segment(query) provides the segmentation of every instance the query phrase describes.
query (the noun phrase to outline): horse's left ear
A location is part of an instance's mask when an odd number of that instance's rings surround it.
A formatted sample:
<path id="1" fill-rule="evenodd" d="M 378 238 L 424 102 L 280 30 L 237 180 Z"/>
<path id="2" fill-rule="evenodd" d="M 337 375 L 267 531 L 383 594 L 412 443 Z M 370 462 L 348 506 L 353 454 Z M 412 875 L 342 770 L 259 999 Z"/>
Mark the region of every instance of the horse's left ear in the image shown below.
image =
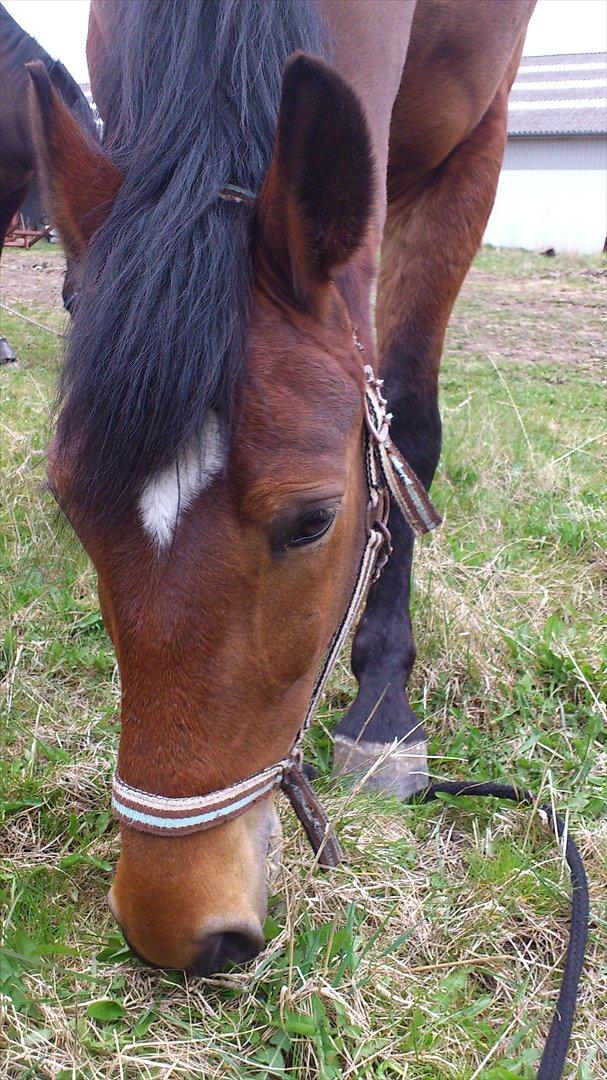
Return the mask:
<path id="1" fill-rule="evenodd" d="M 76 260 L 107 215 L 123 179 L 122 173 L 83 130 L 54 89 L 44 65 L 40 60 L 27 65 L 31 80 L 30 97 L 32 125 L 37 167 L 51 221 L 58 228 L 64 248 L 69 259 Z"/>
<path id="2" fill-rule="evenodd" d="M 374 191 L 374 166 L 370 139 L 362 107 L 355 93 L 333 69 L 319 59 L 300 53 L 289 59 L 284 72 L 276 141 L 272 162 L 259 199 L 258 213 L 261 248 L 277 270 L 288 275 L 297 300 L 305 306 L 313 306 L 316 294 L 331 278 L 334 272 L 351 258 L 363 242 L 373 203 Z"/>

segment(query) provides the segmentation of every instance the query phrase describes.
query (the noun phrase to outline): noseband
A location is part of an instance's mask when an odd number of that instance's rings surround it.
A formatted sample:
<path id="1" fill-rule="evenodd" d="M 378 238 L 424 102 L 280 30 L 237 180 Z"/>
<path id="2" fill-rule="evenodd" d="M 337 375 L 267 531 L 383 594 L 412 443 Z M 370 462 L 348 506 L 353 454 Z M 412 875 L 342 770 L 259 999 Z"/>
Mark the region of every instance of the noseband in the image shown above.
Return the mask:
<path id="1" fill-rule="evenodd" d="M 376 379 L 372 368 L 368 364 L 364 369 L 366 379 L 365 396 L 364 455 L 369 496 L 366 513 L 366 541 L 350 603 L 333 637 L 316 680 L 307 712 L 289 755 L 275 764 L 222 789 L 191 798 L 168 797 L 136 789 L 125 783 L 116 772 L 113 780 L 112 807 L 119 821 L 138 831 L 169 837 L 186 835 L 211 828 L 235 818 L 279 788 L 287 795 L 322 867 L 333 867 L 341 861 L 341 851 L 330 822 L 304 771 L 300 742 L 312 718 L 329 675 L 350 629 L 365 603 L 370 585 L 377 580 L 392 551 L 388 520 L 391 496 L 414 533 L 419 535 L 433 530 L 441 521 L 423 485 L 392 442 L 389 433 L 391 417 L 382 393 L 383 380 Z M 363 347 L 354 331 L 355 346 L 362 352 Z"/>

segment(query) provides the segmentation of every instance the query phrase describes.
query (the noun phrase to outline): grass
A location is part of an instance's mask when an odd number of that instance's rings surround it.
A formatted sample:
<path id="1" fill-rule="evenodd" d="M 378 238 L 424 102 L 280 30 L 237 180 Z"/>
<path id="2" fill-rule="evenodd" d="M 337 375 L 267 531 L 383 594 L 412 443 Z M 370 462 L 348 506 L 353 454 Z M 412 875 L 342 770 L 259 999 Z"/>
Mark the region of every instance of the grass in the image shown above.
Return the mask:
<path id="1" fill-rule="evenodd" d="M 105 905 L 118 839 L 108 811 L 109 782 L 116 749 L 118 688 L 113 657 L 97 611 L 93 576 L 84 556 L 57 534 L 41 480 L 59 346 L 55 336 L 9 315 L 3 326 L 23 361 L 2 375 L 2 566 L 8 609 L 3 641 L 6 687 L 0 786 L 3 827 L 3 891 L 1 1075 L 10 1078 L 262 1078 L 388 1080 L 531 1080 L 556 997 L 567 931 L 569 883 L 560 855 L 529 812 L 467 800 L 410 806 L 360 790 L 351 793 L 330 778 L 330 732 L 354 690 L 345 658 L 334 676 L 308 747 L 348 859 L 332 876 L 311 872 L 304 840 L 287 812 L 284 866 L 266 925 L 268 948 L 251 968 L 204 981 L 144 970 L 130 955 Z M 442 388 L 445 446 L 433 496 L 446 519 L 442 530 L 417 548 L 413 607 L 419 653 L 411 694 L 431 737 L 432 768 L 437 775 L 507 779 L 530 787 L 566 810 L 586 863 L 592 894 L 591 934 L 567 1077 L 589 1080 L 607 1075 L 605 947 L 605 712 L 601 589 L 606 565 L 603 514 L 605 399 L 600 380 L 604 286 L 598 261 L 484 249 L 460 297 L 447 341 Z"/>

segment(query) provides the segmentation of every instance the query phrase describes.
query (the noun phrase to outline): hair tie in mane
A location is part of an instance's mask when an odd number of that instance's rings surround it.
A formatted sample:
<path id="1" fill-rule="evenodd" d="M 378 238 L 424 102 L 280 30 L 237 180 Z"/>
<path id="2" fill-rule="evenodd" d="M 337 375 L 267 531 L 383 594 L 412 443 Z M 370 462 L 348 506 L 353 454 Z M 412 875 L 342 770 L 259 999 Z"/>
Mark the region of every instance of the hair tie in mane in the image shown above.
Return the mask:
<path id="1" fill-rule="evenodd" d="M 219 192 L 219 196 L 222 200 L 240 203 L 244 202 L 255 203 L 258 197 L 256 193 L 248 189 L 234 183 L 229 183 Z"/>

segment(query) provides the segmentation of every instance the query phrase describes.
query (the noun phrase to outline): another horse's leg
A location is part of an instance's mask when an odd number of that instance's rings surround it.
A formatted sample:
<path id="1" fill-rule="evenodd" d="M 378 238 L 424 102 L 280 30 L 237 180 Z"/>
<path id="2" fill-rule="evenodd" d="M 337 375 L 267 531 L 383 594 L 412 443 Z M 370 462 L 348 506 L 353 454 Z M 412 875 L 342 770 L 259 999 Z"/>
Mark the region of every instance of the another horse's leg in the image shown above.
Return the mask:
<path id="1" fill-rule="evenodd" d="M 12 219 L 24 200 L 27 193 L 28 183 L 19 188 L 8 192 L 0 190 L 0 255 Z M 0 335 L 0 365 L 14 362 L 17 358 L 7 339 Z"/>
<path id="2" fill-rule="evenodd" d="M 0 245 L 0 253 L 8 231 L 9 226 L 13 217 L 16 213 L 24 200 L 28 190 L 29 182 L 15 189 L 5 191 L 0 184 L 0 239 L 2 243 Z"/>
<path id="3" fill-rule="evenodd" d="M 384 236 L 377 314 L 381 368 L 389 409 L 393 413 L 392 438 L 426 487 L 430 486 L 439 457 L 441 441 L 441 424 L 438 406 L 438 372 L 446 326 L 454 302 L 480 242 L 492 206 L 505 145 L 507 88 L 503 85 L 490 108 L 468 139 L 458 145 L 438 168 L 422 179 L 410 177 L 404 163 L 392 158 L 388 179 L 390 200 Z M 335 767 L 340 771 L 366 771 L 395 738 L 403 742 L 368 779 L 371 785 L 405 796 L 427 785 L 426 736 L 409 703 L 405 689 L 416 657 L 409 611 L 409 598 L 413 535 L 394 506 L 389 521 L 394 550 L 378 583 L 373 586 L 355 638 L 352 653 L 352 669 L 359 683 L 358 696 L 337 727 L 335 738 Z"/>

